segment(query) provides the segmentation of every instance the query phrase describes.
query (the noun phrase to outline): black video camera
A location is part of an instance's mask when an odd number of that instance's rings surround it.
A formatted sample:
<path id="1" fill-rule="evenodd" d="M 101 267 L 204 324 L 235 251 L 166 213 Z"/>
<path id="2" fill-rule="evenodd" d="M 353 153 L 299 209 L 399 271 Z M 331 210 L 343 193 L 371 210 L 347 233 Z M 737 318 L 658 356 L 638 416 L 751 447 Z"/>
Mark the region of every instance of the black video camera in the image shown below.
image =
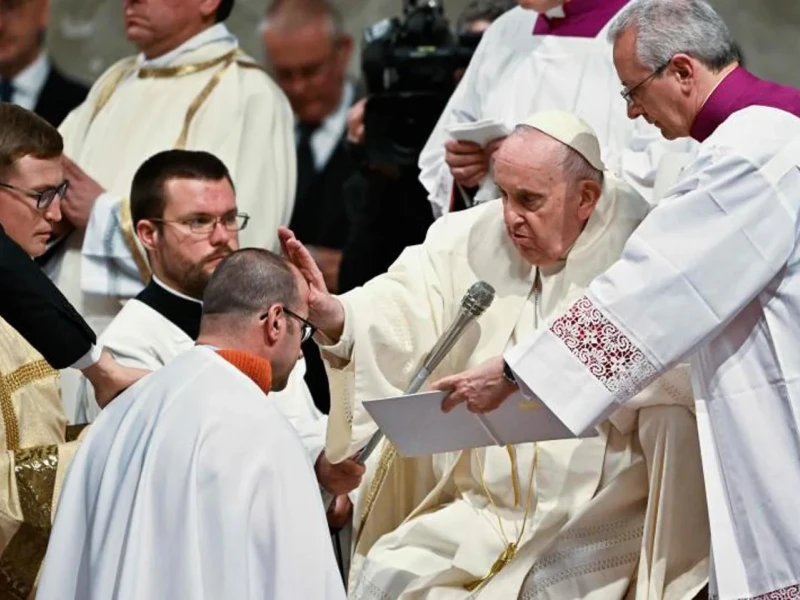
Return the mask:
<path id="1" fill-rule="evenodd" d="M 481 35 L 456 37 L 452 32 L 439 0 L 404 0 L 404 20 L 395 17 L 378 22 L 365 31 L 362 46 L 362 69 L 369 97 L 364 116 L 366 160 L 371 166 L 408 167 L 417 163 L 418 157 L 456 86 L 459 71 L 466 69 Z"/>

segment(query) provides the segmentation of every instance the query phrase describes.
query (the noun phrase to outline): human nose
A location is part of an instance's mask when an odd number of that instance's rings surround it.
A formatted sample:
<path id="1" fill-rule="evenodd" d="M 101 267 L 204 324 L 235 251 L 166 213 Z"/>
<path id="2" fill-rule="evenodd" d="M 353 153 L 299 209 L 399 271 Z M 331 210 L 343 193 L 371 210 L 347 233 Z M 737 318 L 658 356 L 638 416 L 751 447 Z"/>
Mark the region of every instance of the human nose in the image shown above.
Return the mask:
<path id="1" fill-rule="evenodd" d="M 230 240 L 232 234 L 225 225 L 223 217 L 215 220 L 209 238 L 210 244 L 217 246 L 227 244 Z"/>
<path id="2" fill-rule="evenodd" d="M 57 195 L 45 210 L 44 215 L 47 220 L 53 222 L 58 222 L 62 219 L 61 204 L 61 197 Z"/>
<path id="3" fill-rule="evenodd" d="M 633 120 L 644 114 L 640 107 L 637 101 L 631 98 L 628 102 L 627 107 L 627 114 L 628 118 Z"/>

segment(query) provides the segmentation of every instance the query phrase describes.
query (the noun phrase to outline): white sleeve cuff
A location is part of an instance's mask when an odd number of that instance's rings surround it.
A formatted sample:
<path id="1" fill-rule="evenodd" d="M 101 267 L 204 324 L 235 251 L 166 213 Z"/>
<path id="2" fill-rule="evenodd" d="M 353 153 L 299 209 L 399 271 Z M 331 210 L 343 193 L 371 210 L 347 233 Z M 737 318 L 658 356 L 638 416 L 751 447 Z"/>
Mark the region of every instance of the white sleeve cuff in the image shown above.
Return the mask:
<path id="1" fill-rule="evenodd" d="M 317 340 L 316 340 L 321 352 L 327 354 L 347 363 L 351 362 L 354 344 L 354 329 L 353 325 L 354 319 L 347 302 L 343 301 L 339 299 L 343 307 L 345 315 L 343 331 L 338 341 L 333 343 L 321 333 Z"/>
<path id="2" fill-rule="evenodd" d="M 73 368 L 81 371 L 99 362 L 102 352 L 102 346 L 92 345 L 89 351 L 85 354 L 77 361 L 71 365 Z"/>

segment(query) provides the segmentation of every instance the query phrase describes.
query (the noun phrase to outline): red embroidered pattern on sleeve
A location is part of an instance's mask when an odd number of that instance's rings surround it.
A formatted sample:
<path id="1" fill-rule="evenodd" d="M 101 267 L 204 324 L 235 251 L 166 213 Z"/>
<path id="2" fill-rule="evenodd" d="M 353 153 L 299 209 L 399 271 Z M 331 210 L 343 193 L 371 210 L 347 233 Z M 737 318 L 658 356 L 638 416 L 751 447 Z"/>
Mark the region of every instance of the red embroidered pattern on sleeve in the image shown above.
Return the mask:
<path id="1" fill-rule="evenodd" d="M 572 305 L 568 312 L 556 320 L 550 329 L 567 347 L 614 396 L 626 399 L 640 390 L 657 374 L 657 370 L 644 354 L 631 340 L 600 312 L 592 302 L 585 296 Z"/>

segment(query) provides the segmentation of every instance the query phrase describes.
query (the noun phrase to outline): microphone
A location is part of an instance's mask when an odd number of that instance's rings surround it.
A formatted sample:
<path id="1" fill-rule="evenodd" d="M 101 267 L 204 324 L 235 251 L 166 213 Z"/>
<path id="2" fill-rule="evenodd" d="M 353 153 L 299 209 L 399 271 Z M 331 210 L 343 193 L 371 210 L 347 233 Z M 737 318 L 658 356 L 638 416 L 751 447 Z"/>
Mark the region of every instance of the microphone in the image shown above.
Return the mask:
<path id="1" fill-rule="evenodd" d="M 493 287 L 484 281 L 479 281 L 472 285 L 461 300 L 461 305 L 456 316 L 448 328 L 440 337 L 436 343 L 414 375 L 404 394 L 409 395 L 417 393 L 430 375 L 437 367 L 464 333 L 468 325 L 488 308 L 494 299 L 495 291 Z M 383 439 L 383 434 L 379 431 L 372 436 L 367 444 L 358 455 L 356 461 L 363 464 Z"/>
<path id="2" fill-rule="evenodd" d="M 440 336 L 438 340 L 414 375 L 404 394 L 409 395 L 417 393 L 430 375 L 437 367 L 464 333 L 468 325 L 475 319 L 484 313 L 494 300 L 495 292 L 494 287 L 483 281 L 478 281 L 469 288 L 462 299 L 458 313 L 446 331 Z M 378 430 L 371 438 L 355 459 L 356 463 L 363 464 L 377 447 L 384 437 Z M 323 502 L 328 511 L 335 500 L 329 492 L 323 490 Z"/>

